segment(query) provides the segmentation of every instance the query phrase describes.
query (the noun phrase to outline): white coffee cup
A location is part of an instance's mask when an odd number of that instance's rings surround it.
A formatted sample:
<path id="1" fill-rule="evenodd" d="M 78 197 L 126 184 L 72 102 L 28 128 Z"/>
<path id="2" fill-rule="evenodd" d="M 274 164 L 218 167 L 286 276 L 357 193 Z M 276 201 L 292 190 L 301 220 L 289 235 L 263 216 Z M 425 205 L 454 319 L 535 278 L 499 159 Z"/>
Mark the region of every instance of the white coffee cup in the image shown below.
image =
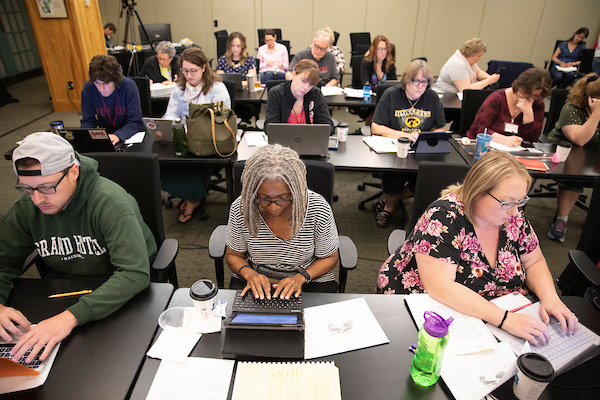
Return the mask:
<path id="1" fill-rule="evenodd" d="M 568 157 L 571 150 L 573 146 L 571 142 L 566 141 L 562 141 L 557 145 L 556 149 L 556 153 L 558 153 L 560 158 L 558 162 L 565 162 Z"/>
<path id="2" fill-rule="evenodd" d="M 407 158 L 410 145 L 411 141 L 410 139 L 403 137 L 401 137 L 397 139 L 397 157 L 400 158 Z"/>
<path id="3" fill-rule="evenodd" d="M 554 378 L 555 373 L 552 364 L 544 357 L 535 353 L 525 353 L 520 356 L 517 361 L 517 369 L 513 383 L 513 392 L 518 399 L 523 400 L 537 400 L 546 387 Z"/>
<path id="4" fill-rule="evenodd" d="M 337 125 L 336 131 L 339 143 L 340 142 L 346 142 L 348 134 L 349 128 L 347 123 L 341 123 Z"/>
<path id="5" fill-rule="evenodd" d="M 205 279 L 194 282 L 190 289 L 190 297 L 191 297 L 199 320 L 209 320 L 215 317 L 216 309 L 216 296 L 218 292 L 218 287 L 212 281 Z"/>

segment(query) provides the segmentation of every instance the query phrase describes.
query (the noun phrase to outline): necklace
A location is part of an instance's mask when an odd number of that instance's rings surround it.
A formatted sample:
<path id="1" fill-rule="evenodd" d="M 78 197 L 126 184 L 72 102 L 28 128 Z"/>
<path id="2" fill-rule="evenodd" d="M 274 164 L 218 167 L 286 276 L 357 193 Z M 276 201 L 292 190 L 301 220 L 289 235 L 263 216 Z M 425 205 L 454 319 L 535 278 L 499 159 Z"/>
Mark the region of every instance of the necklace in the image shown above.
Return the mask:
<path id="1" fill-rule="evenodd" d="M 411 102 L 411 101 L 408 97 L 407 95 L 407 99 L 409 103 L 411 106 L 410 110 L 416 109 L 415 108 L 414 106 L 419 102 L 420 98 L 420 97 L 413 102 L 415 103 Z"/>

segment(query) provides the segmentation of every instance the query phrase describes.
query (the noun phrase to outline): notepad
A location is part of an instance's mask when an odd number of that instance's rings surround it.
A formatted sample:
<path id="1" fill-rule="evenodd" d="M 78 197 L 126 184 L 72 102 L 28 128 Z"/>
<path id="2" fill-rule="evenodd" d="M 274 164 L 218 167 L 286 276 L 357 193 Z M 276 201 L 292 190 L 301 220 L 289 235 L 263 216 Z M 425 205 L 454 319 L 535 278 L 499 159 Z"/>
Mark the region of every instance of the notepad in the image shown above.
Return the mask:
<path id="1" fill-rule="evenodd" d="M 522 158 L 518 158 L 521 163 L 525 166 L 527 170 L 536 171 L 542 171 L 544 172 L 548 170 L 548 169 L 547 165 L 543 162 L 539 160 L 535 160 Z"/>
<path id="2" fill-rule="evenodd" d="M 260 398 L 266 400 L 293 400 L 300 399 L 323 400 L 341 400 L 341 389 L 338 369 L 333 362 L 305 363 L 307 362 L 289 363 L 238 362 L 232 398 L 234 400 L 253 400 L 257 398 L 257 394 L 261 394 Z"/>

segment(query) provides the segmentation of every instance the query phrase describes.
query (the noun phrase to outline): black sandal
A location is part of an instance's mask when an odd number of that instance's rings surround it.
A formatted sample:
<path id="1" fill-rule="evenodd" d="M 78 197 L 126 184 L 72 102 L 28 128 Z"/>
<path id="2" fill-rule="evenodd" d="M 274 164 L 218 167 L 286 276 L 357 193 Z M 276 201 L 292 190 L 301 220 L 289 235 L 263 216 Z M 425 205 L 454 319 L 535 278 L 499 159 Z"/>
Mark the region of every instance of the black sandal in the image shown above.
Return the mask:
<path id="1" fill-rule="evenodd" d="M 379 227 L 384 228 L 388 227 L 392 215 L 393 214 L 387 211 L 383 210 L 381 211 L 376 213 L 375 217 L 376 223 Z"/>
<path id="2" fill-rule="evenodd" d="M 381 196 L 375 201 L 372 207 L 372 211 L 373 211 L 376 213 L 378 213 L 384 210 L 385 206 L 385 201 L 383 197 L 384 196 Z"/>

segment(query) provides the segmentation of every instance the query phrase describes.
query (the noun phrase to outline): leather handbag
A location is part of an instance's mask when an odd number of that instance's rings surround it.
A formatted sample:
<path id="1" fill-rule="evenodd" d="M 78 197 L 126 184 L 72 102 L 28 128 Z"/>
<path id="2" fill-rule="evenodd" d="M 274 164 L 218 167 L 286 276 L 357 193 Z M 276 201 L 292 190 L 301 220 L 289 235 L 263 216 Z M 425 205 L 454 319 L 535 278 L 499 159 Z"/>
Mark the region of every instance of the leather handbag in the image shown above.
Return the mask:
<path id="1" fill-rule="evenodd" d="M 205 104 L 189 104 L 189 115 L 187 119 L 187 138 L 189 151 L 198 156 L 212 156 L 217 154 L 222 157 L 227 157 L 233 154 L 237 149 L 237 141 L 235 131 L 237 131 L 236 114 L 222 101 Z"/>

